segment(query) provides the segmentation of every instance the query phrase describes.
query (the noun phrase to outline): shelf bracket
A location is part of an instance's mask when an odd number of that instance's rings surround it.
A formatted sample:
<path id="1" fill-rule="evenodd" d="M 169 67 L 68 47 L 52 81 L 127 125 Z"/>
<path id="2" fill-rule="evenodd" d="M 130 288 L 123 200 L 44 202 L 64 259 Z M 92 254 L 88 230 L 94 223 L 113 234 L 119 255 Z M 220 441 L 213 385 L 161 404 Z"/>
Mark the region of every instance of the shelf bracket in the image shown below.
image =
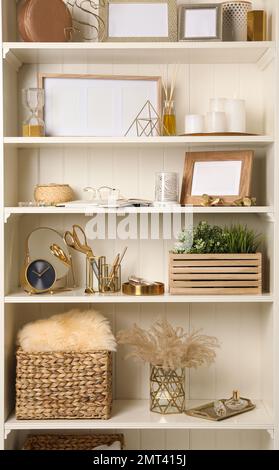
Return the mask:
<path id="1" fill-rule="evenodd" d="M 4 434 L 4 439 L 6 440 L 8 436 L 11 432 L 11 429 L 5 429 Z"/>
<path id="2" fill-rule="evenodd" d="M 12 51 L 8 47 L 4 47 L 3 50 L 3 58 L 17 73 L 23 64 Z"/>
<path id="3" fill-rule="evenodd" d="M 272 440 L 274 440 L 275 436 L 274 429 L 268 429 L 266 430 Z"/>
<path id="4" fill-rule="evenodd" d="M 261 71 L 264 71 L 274 59 L 275 57 L 275 49 L 273 48 L 269 48 L 260 58 L 257 63 L 258 67 Z"/>
<path id="5" fill-rule="evenodd" d="M 7 211 L 5 211 L 4 216 L 4 220 L 5 224 L 6 224 L 11 216 L 11 212 Z"/>
<path id="6" fill-rule="evenodd" d="M 275 221 L 275 216 L 274 212 L 270 212 L 266 213 L 259 213 L 258 216 L 260 216 L 265 222 L 270 223 L 274 223 Z"/>

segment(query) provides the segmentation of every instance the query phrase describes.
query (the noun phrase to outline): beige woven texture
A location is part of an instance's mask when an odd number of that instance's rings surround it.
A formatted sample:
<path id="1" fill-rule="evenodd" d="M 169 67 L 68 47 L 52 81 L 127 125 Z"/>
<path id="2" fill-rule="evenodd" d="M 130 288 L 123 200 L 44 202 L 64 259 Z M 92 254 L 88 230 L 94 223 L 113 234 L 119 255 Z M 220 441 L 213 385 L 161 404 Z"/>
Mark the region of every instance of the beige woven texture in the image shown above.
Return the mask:
<path id="1" fill-rule="evenodd" d="M 112 353 L 107 351 L 76 353 L 63 352 L 59 353 L 27 353 L 18 347 L 17 354 L 16 387 L 16 419 L 109 419 L 111 415 L 112 401 Z"/>
<path id="2" fill-rule="evenodd" d="M 35 187 L 34 194 L 34 198 L 36 202 L 43 202 L 52 205 L 64 203 L 72 201 L 74 197 L 73 189 L 68 185 L 59 185 L 51 184 L 49 185 L 39 185 Z"/>
<path id="3" fill-rule="evenodd" d="M 120 441 L 122 450 L 124 447 L 124 438 L 123 434 L 105 434 L 79 435 L 63 435 L 48 434 L 44 435 L 34 435 L 28 436 L 23 446 L 23 450 L 91 450 L 95 447 L 105 445 L 109 446 L 116 441 Z"/>

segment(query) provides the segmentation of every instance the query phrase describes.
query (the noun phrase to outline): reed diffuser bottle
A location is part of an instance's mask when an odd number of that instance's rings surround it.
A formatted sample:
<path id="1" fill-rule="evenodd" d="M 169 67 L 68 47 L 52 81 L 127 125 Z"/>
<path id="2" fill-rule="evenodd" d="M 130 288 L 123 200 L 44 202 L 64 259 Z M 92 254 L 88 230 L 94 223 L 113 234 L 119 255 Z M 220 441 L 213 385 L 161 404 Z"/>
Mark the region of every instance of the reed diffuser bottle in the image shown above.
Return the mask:
<path id="1" fill-rule="evenodd" d="M 175 111 L 174 100 L 173 100 L 176 81 L 179 65 L 175 65 L 172 76 L 170 87 L 168 85 L 168 76 L 166 80 L 163 79 L 162 82 L 165 98 L 163 110 L 162 128 L 162 135 L 167 136 L 176 136 L 176 116 Z"/>
<path id="2" fill-rule="evenodd" d="M 176 120 L 174 102 L 173 100 L 165 100 L 164 102 L 163 115 L 163 135 L 166 136 L 175 136 L 176 134 Z"/>

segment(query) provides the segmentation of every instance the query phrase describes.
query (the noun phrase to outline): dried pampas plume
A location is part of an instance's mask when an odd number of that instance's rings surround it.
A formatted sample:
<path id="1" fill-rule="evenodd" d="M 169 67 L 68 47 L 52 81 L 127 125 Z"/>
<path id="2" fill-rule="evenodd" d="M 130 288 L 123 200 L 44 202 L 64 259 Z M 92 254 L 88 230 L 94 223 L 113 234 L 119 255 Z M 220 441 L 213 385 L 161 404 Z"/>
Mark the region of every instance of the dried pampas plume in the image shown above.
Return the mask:
<path id="1" fill-rule="evenodd" d="M 173 327 L 166 319 L 162 319 L 155 322 L 149 330 L 144 330 L 135 324 L 129 329 L 120 331 L 117 336 L 118 343 L 130 346 L 132 350 L 127 357 L 132 357 L 154 365 L 168 369 L 185 368 L 196 368 L 203 365 L 208 366 L 214 362 L 216 357 L 216 348 L 220 346 L 217 338 L 201 334 L 200 330 L 187 333 L 180 327 Z"/>

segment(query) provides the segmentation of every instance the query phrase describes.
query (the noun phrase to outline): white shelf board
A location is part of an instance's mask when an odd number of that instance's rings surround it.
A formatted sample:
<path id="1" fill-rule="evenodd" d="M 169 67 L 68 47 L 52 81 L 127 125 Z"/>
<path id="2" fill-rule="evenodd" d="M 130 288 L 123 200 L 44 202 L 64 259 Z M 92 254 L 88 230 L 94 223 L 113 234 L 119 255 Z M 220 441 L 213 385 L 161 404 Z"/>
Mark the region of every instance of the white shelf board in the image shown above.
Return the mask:
<path id="1" fill-rule="evenodd" d="M 80 288 L 71 291 L 52 295 L 48 294 L 34 295 L 30 295 L 26 293 L 21 289 L 11 293 L 5 297 L 5 304 L 16 304 L 25 303 L 30 304 L 47 303 L 75 303 L 98 304 L 102 303 L 111 304 L 134 303 L 221 303 L 273 303 L 273 295 L 269 294 L 255 295 L 171 295 L 167 293 L 159 296 L 131 296 L 120 293 L 112 294 L 101 294 L 97 293 L 92 295 L 85 294 L 84 289 Z"/>
<path id="2" fill-rule="evenodd" d="M 237 206 L 233 207 L 222 206 L 218 207 L 195 207 L 191 206 L 187 207 L 174 207 L 168 208 L 146 207 L 139 208 L 135 207 L 126 207 L 119 209 L 108 209 L 87 205 L 76 208 L 60 207 L 5 207 L 5 221 L 7 222 L 10 216 L 37 215 L 44 215 L 55 214 L 59 215 L 82 214 L 89 217 L 95 214 L 115 214 L 121 216 L 128 214 L 211 214 L 254 214 L 268 217 L 272 221 L 274 218 L 274 211 L 273 207 L 267 206 L 263 206 L 241 207 Z"/>
<path id="3" fill-rule="evenodd" d="M 220 422 L 217 422 L 191 417 L 185 414 L 171 415 L 162 415 L 149 412 L 149 400 L 122 400 L 114 402 L 113 408 L 112 419 L 106 420 L 16 420 L 15 415 L 11 415 L 5 423 L 5 433 L 15 430 L 29 430 L 84 429 L 176 429 L 241 430 L 273 430 L 274 426 L 272 417 L 263 402 L 257 400 L 255 410 Z M 186 402 L 187 409 L 209 402 L 209 400 L 191 400 Z"/>
<path id="4" fill-rule="evenodd" d="M 264 60 L 264 56 L 268 54 L 272 56 L 275 50 L 275 42 L 265 42 L 156 42 L 142 43 L 138 42 L 128 43 L 33 43 L 3 43 L 3 56 L 13 65 L 18 68 L 24 63 L 39 64 L 101 63 L 118 64 L 133 63 L 137 64 L 144 63 L 156 64 L 167 63 L 188 63 L 192 64 L 209 63 L 256 63 Z"/>
<path id="5" fill-rule="evenodd" d="M 166 146 L 173 147 L 198 146 L 218 145 L 249 146 L 264 146 L 274 143 L 274 137 L 266 135 L 254 136 L 250 136 L 187 136 L 165 137 L 137 137 L 133 138 L 127 137 L 43 137 L 39 138 L 9 137 L 4 137 L 4 142 L 5 146 L 21 149 L 28 148 L 63 147 L 72 146 L 84 147 L 97 146 L 120 146 L 139 147 L 143 146 L 162 147 Z"/>

